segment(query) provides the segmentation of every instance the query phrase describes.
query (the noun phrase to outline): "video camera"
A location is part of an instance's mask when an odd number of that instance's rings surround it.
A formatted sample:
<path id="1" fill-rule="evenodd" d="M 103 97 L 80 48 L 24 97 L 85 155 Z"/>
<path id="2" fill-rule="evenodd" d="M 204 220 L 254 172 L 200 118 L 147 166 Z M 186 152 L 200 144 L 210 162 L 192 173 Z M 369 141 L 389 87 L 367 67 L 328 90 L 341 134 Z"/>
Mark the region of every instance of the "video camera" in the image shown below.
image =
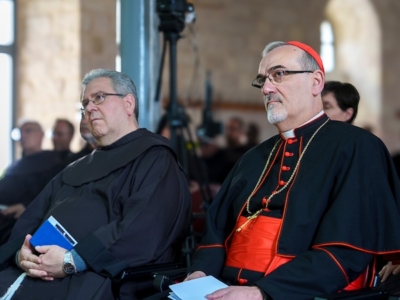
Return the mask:
<path id="1" fill-rule="evenodd" d="M 184 30 L 185 24 L 193 22 L 195 14 L 194 7 L 192 4 L 186 2 L 186 0 L 158 0 L 156 10 L 159 16 L 160 20 L 159 30 L 165 32 L 174 32 L 178 33 Z"/>

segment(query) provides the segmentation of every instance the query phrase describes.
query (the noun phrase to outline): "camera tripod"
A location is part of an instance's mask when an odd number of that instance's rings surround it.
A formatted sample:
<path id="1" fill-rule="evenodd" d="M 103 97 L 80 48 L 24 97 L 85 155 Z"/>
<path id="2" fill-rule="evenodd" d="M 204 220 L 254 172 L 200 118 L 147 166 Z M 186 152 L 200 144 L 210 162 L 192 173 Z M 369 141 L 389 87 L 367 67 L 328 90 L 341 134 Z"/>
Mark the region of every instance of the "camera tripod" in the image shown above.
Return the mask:
<path id="1" fill-rule="evenodd" d="M 186 3 L 185 0 L 172 0 L 168 1 L 164 0 L 159 0 L 157 4 L 157 9 L 160 19 L 159 31 L 163 33 L 164 38 L 162 55 L 156 93 L 156 102 L 159 98 L 165 55 L 168 44 L 169 48 L 169 60 L 170 64 L 169 69 L 170 88 L 169 103 L 166 110 L 167 120 L 170 130 L 170 140 L 172 148 L 176 152 L 178 159 L 189 178 L 197 182 L 202 198 L 202 209 L 206 210 L 212 200 L 212 196 L 208 180 L 208 176 L 203 163 L 196 153 L 196 148 L 188 125 L 189 121 L 183 106 L 178 104 L 177 97 L 177 42 L 181 37 L 180 32 L 182 32 L 185 26 L 185 13 L 194 10 L 193 6 Z"/>

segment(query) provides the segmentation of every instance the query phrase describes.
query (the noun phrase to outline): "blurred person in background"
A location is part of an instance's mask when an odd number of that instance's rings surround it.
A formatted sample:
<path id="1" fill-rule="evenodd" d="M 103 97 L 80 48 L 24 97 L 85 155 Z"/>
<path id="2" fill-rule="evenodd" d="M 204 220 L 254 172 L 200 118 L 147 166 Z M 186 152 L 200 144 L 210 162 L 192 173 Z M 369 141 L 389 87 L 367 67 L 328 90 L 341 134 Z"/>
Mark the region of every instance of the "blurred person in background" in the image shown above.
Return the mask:
<path id="1" fill-rule="evenodd" d="M 65 119 L 56 119 L 53 130 L 52 141 L 54 150 L 57 151 L 63 152 L 63 154 L 66 157 L 71 154 L 70 146 L 74 133 L 75 130 L 73 125 L 69 120 Z"/>
<path id="2" fill-rule="evenodd" d="M 96 140 L 92 134 L 90 130 L 88 122 L 84 116 L 81 118 L 80 125 L 80 134 L 84 141 L 85 139 L 85 144 L 79 152 L 73 154 L 68 157 L 67 161 L 72 162 L 80 158 L 89 154 L 95 149 L 99 146 Z"/>
<path id="3" fill-rule="evenodd" d="M 226 146 L 225 150 L 230 170 L 244 153 L 251 148 L 247 144 L 247 139 L 245 130 L 245 126 L 244 121 L 239 117 L 235 116 L 230 118 L 229 118 L 225 126 L 225 134 Z"/>
<path id="4" fill-rule="evenodd" d="M 328 116 L 332 120 L 343 121 L 351 124 L 353 123 L 357 115 L 360 96 L 356 88 L 352 84 L 348 83 L 344 83 L 337 81 L 327 81 L 321 94 L 322 96 L 323 107 L 324 111 Z"/>
<path id="5" fill-rule="evenodd" d="M 28 156 L 36 153 L 42 151 L 42 143 L 44 136 L 44 132 L 41 126 L 38 122 L 34 121 L 26 121 L 19 127 L 21 137 L 20 138 L 20 142 L 22 149 L 22 156 Z"/>
<path id="6" fill-rule="evenodd" d="M 33 200 L 56 173 L 55 167 L 61 163 L 63 158 L 59 152 L 53 151 L 43 151 L 41 146 L 44 135 L 42 127 L 37 121 L 26 121 L 19 127 L 21 136 L 20 141 L 22 149 L 22 158 L 11 165 L 6 171 L 0 182 L 0 204 L 3 208 L 0 212 L 0 246 L 8 239 L 10 232 L 16 221 L 28 205 Z"/>
<path id="7" fill-rule="evenodd" d="M 246 135 L 247 133 L 247 145 L 250 149 L 251 148 L 259 144 L 259 137 L 260 131 L 259 126 L 255 123 L 252 122 L 248 124 Z"/>

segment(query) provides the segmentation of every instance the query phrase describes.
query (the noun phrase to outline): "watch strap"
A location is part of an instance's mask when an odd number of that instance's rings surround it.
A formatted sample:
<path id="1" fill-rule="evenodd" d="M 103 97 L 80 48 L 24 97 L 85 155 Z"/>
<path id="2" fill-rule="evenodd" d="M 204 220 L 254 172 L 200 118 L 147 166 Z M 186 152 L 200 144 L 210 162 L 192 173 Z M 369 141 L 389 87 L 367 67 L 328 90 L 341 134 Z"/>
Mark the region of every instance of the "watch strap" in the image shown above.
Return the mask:
<path id="1" fill-rule="evenodd" d="M 70 251 L 66 251 L 64 254 L 63 269 L 64 272 L 69 275 L 76 274 L 77 272 L 73 259 L 72 255 Z"/>

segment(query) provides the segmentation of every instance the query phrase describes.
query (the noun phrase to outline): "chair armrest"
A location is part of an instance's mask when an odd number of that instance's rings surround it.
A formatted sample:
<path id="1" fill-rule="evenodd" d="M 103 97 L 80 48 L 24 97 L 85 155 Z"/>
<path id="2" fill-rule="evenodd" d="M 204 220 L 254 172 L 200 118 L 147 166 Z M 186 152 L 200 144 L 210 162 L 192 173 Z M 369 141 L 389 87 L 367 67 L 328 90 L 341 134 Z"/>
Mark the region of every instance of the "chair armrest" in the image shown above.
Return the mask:
<path id="1" fill-rule="evenodd" d="M 176 271 L 181 269 L 186 270 L 186 269 L 183 263 L 161 263 L 163 264 L 158 264 L 146 265 L 132 268 L 122 271 L 120 275 L 115 279 L 119 280 L 140 279 L 150 278 L 154 278 L 155 274 L 162 272 L 171 272 Z"/>
<path id="2" fill-rule="evenodd" d="M 357 299 L 376 300 L 382 299 L 389 300 L 400 300 L 400 274 L 389 276 L 386 281 L 377 285 L 377 287 L 363 289 L 349 292 L 345 291 L 323 296 L 317 297 L 313 300 L 359 300 Z"/>
<path id="3" fill-rule="evenodd" d="M 385 291 L 380 291 L 369 289 L 360 289 L 362 290 L 350 291 L 344 291 L 331 294 L 317 297 L 314 298 L 314 300 L 382 300 L 387 300 L 389 296 L 387 292 Z"/>

